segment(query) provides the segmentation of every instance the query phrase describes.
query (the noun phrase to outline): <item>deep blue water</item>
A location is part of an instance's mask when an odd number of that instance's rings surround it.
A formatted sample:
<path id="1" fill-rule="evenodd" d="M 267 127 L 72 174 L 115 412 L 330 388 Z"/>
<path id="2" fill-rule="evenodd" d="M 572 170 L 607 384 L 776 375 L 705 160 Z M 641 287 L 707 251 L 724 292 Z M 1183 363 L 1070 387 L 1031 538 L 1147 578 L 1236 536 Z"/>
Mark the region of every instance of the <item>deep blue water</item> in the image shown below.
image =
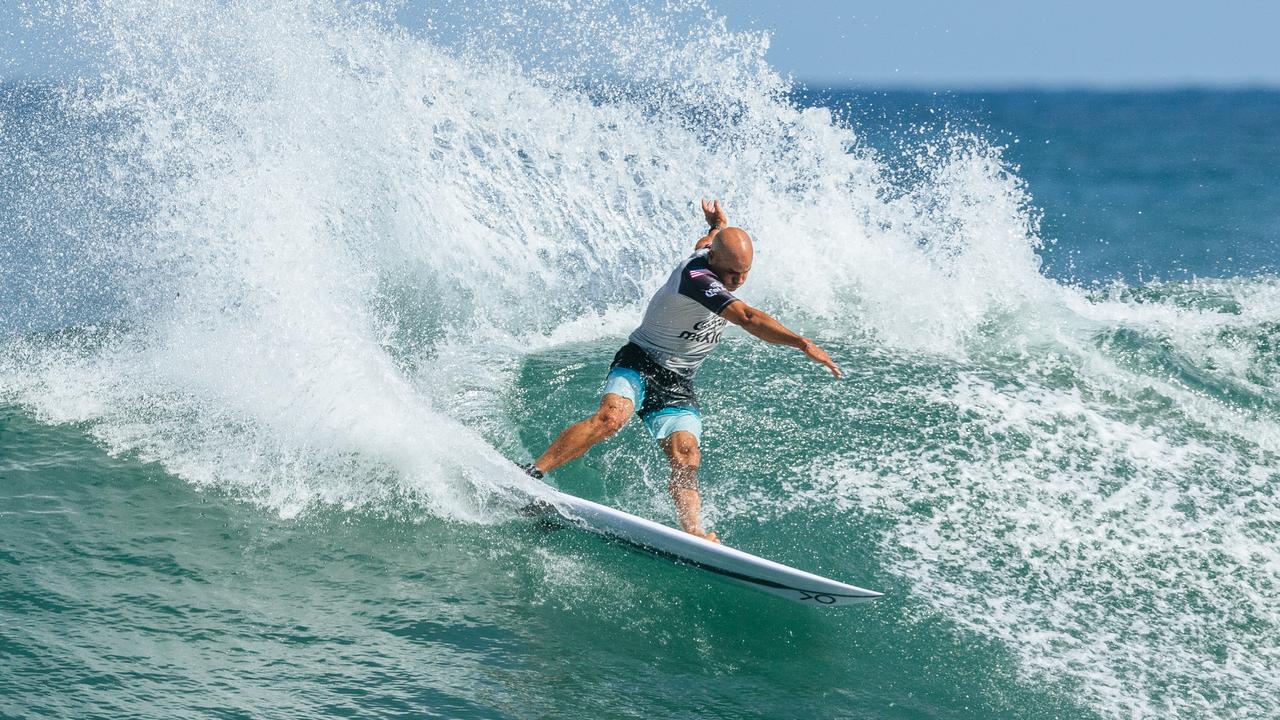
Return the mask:
<path id="1" fill-rule="evenodd" d="M 1036 91 L 885 91 L 850 89 L 810 90 L 798 93 L 799 102 L 830 107 L 860 130 L 868 143 L 891 157 L 902 144 L 909 149 L 923 137 L 967 130 L 1006 147 L 1005 156 L 1027 186 L 1043 216 L 1041 227 L 1046 274 L 1063 280 L 1086 282 L 1243 276 L 1277 272 L 1280 254 L 1280 93 L 1274 90 Z"/>

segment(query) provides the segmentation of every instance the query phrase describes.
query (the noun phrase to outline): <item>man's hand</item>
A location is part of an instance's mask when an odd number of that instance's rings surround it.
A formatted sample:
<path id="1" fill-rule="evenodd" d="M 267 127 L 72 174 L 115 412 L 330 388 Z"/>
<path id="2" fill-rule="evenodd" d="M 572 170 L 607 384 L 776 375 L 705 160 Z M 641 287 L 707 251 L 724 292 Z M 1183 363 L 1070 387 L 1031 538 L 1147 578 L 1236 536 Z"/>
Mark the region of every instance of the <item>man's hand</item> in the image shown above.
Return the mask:
<path id="1" fill-rule="evenodd" d="M 719 200 L 709 201 L 703 198 L 701 201 L 701 207 L 707 222 L 712 230 L 718 230 L 728 227 L 727 217 L 722 208 Z"/>
<path id="2" fill-rule="evenodd" d="M 825 350 L 805 337 L 804 343 L 800 348 L 809 358 L 827 367 L 836 378 L 842 378 L 843 374 L 839 367 L 834 363 Z"/>

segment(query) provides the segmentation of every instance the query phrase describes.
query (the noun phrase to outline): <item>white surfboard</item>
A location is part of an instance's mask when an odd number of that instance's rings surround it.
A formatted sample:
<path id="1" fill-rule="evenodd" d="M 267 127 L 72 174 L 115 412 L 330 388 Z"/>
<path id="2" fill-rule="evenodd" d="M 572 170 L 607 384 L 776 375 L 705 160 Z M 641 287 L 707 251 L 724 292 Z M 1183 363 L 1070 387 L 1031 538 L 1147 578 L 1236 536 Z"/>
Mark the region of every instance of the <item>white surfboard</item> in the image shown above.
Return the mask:
<path id="1" fill-rule="evenodd" d="M 832 606 L 863 602 L 882 597 L 881 593 L 841 582 L 797 569 L 691 535 L 680 530 L 606 506 L 548 488 L 540 497 L 565 521 L 584 530 L 622 541 L 659 556 L 708 571 L 758 590 L 806 604 Z"/>

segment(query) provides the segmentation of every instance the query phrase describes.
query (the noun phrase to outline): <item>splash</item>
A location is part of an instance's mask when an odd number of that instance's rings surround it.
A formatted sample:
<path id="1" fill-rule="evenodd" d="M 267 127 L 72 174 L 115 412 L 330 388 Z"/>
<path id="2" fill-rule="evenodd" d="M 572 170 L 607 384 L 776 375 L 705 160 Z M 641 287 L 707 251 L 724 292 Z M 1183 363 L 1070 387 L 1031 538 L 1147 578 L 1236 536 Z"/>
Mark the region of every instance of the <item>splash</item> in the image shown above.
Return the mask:
<path id="1" fill-rule="evenodd" d="M 56 421 L 81 421 L 116 451 L 134 451 L 198 482 L 236 488 L 290 514 L 315 501 L 378 505 L 404 475 L 436 512 L 477 516 L 464 500 L 502 461 L 492 447 L 446 411 L 461 388 L 478 385 L 492 395 L 529 339 L 639 301 L 686 241 L 692 199 L 711 191 L 725 196 L 770 259 L 757 282 L 760 294 L 802 306 L 822 319 L 842 316 L 851 300 L 867 306 L 870 331 L 898 340 L 962 337 L 1002 287 L 971 299 L 962 290 L 990 253 L 1013 247 L 1035 277 L 1017 180 L 1002 173 L 997 153 L 976 143 L 951 148 L 917 187 L 901 193 L 883 183 L 875 158 L 823 110 L 798 110 L 783 100 L 787 85 L 763 63 L 767 37 L 724 32 L 723 21 L 696 4 L 615 15 L 607 4 L 584 4 L 565 17 L 535 3 L 514 20 L 508 5 L 470 11 L 470 33 L 412 32 L 392 22 L 393 8 L 309 2 L 288 11 L 255 3 L 186 3 L 163 6 L 124 0 L 70 6 L 86 44 L 100 57 L 99 78 L 70 86 L 57 98 L 77 151 L 63 160 L 92 167 L 59 183 L 57 212 L 38 194 L 24 199 L 28 217 L 71 217 L 36 243 L 51 247 L 75 237 L 79 252 L 54 263 L 48 275 L 91 272 L 101 280 L 67 287 L 63 299 L 106 294 L 113 330 L 94 347 L 82 342 L 18 343 L 7 353 L 6 393 Z M 934 289 L 903 302 L 884 275 Z M 1002 246 L 971 242 L 997 225 Z M 811 283 L 809 267 L 827 267 L 827 281 Z"/>

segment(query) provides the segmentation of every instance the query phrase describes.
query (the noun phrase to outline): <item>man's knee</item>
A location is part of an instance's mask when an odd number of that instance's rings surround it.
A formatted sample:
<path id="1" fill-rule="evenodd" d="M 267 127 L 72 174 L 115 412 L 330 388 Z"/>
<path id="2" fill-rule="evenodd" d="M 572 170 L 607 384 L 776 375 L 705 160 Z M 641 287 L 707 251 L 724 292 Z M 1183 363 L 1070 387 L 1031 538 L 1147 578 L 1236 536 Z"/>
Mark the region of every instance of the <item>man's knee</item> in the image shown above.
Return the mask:
<path id="1" fill-rule="evenodd" d="M 612 397 L 607 397 L 591 420 L 597 427 L 599 432 L 607 436 L 612 436 L 621 430 L 628 420 L 631 412 L 630 402 L 623 400 L 613 400 Z"/>
<path id="2" fill-rule="evenodd" d="M 700 462 L 700 453 L 696 436 L 686 431 L 676 431 L 662 441 L 662 446 L 670 461 L 672 473 L 668 488 L 674 494 L 687 490 L 697 491 L 698 487 L 697 480 L 697 473 Z"/>
<path id="3" fill-rule="evenodd" d="M 626 422 L 626 416 L 616 411 L 609 411 L 601 410 L 592 418 L 593 422 L 597 427 L 599 432 L 607 436 L 611 436 L 619 432 Z"/>
<path id="4" fill-rule="evenodd" d="M 673 466 L 679 466 L 696 469 L 700 466 L 700 451 L 696 437 L 691 433 L 683 431 L 677 431 L 669 436 L 666 441 L 666 448 L 668 456 Z"/>

